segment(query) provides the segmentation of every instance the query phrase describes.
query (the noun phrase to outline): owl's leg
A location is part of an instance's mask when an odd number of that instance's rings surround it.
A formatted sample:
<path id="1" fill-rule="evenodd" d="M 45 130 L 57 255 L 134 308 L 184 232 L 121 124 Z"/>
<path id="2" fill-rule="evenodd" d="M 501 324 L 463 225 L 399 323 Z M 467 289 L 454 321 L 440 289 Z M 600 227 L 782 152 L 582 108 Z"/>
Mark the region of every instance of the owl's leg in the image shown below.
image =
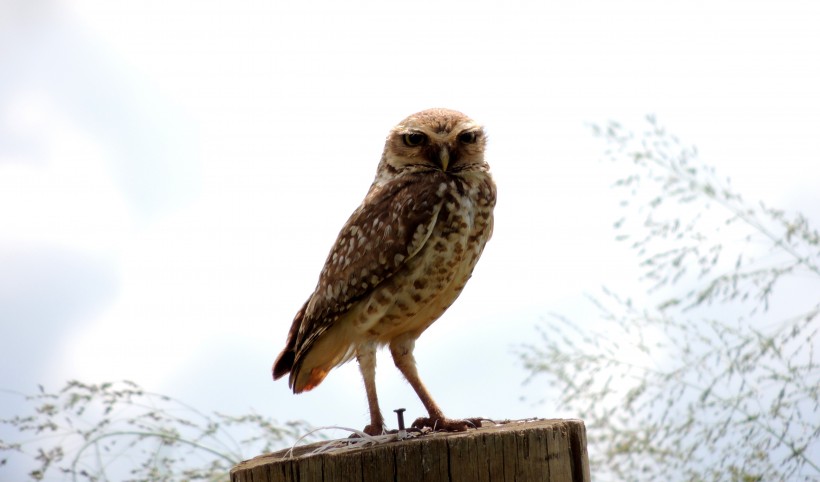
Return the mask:
<path id="1" fill-rule="evenodd" d="M 390 349 L 395 364 L 415 391 L 428 412 L 429 417 L 421 417 L 414 421 L 413 427 L 417 428 L 430 427 L 435 430 L 456 431 L 465 431 L 469 427 L 481 426 L 480 419 L 469 419 L 461 420 L 445 418 L 442 411 L 433 399 L 419 377 L 413 352 L 416 339 L 400 337 L 390 342 Z"/>
<path id="2" fill-rule="evenodd" d="M 384 419 L 380 410 L 375 383 L 376 351 L 376 345 L 373 343 L 366 343 L 358 347 L 356 356 L 364 382 L 370 414 L 371 422 L 364 428 L 364 432 L 370 435 L 380 435 L 384 433 Z"/>

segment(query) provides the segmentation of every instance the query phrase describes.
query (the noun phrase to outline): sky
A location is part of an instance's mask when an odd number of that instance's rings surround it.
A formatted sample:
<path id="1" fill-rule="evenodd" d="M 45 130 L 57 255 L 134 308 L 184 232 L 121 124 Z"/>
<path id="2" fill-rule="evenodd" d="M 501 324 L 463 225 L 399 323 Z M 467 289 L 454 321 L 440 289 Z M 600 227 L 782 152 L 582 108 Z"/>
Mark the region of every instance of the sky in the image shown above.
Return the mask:
<path id="1" fill-rule="evenodd" d="M 612 222 L 619 217 L 618 198 L 610 187 L 626 167 L 600 161 L 604 146 L 590 134 L 589 124 L 614 119 L 640 130 L 644 115 L 653 114 L 684 142 L 696 144 L 702 157 L 747 197 L 795 211 L 820 204 L 820 61 L 820 4 L 806 1 L 389 2 L 192 1 L 5 0 L 0 6 L 0 331 L 0 388 L 32 393 L 40 383 L 56 390 L 68 379 L 96 382 L 127 379 L 205 410 L 241 413 L 251 408 L 279 419 L 362 428 L 368 420 L 363 388 L 355 362 L 334 370 L 318 389 L 295 396 L 284 381 L 271 382 L 270 371 L 295 313 L 309 295 L 336 234 L 370 186 L 389 128 L 411 113 L 434 106 L 457 108 L 483 124 L 490 138 L 487 154 L 499 191 L 494 235 L 461 298 L 416 343 L 420 375 L 447 415 L 508 418 L 572 416 L 522 384 L 527 375 L 514 353 L 516 347 L 535 340 L 538 321 L 556 312 L 594 323 L 584 299 L 606 285 L 640 294 L 635 256 L 615 240 Z M 423 414 L 423 408 L 384 352 L 376 375 L 384 413 L 405 406 L 409 419 Z M 0 397 L 0 413 L 13 413 L 18 399 Z M 807 211 L 817 225 L 820 212 Z"/>

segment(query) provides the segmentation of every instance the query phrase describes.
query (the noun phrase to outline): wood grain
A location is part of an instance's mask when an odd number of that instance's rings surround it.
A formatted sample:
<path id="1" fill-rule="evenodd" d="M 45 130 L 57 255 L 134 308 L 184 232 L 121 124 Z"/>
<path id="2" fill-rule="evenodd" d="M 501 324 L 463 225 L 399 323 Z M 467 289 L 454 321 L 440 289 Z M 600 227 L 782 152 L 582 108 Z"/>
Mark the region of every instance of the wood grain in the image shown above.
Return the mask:
<path id="1" fill-rule="evenodd" d="M 485 425 L 480 428 L 458 433 L 430 433 L 413 438 L 393 441 L 369 447 L 311 455 L 313 451 L 328 443 L 323 442 L 297 447 L 289 457 L 288 450 L 284 450 L 242 462 L 231 470 L 231 482 L 416 482 L 420 481 L 439 482 L 590 482 L 590 475 L 587 452 L 585 427 L 582 420 L 550 420 L 538 419 Z"/>

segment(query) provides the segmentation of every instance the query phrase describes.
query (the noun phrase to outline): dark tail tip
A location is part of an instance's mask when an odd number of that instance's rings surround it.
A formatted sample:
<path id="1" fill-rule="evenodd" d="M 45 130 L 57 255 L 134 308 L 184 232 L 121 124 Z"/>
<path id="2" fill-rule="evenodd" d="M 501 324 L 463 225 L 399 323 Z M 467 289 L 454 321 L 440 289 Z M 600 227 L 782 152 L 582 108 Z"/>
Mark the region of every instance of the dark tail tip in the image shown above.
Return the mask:
<path id="1" fill-rule="evenodd" d="M 295 359 L 295 352 L 291 350 L 285 349 L 279 355 L 274 363 L 272 370 L 274 380 L 276 380 L 287 374 L 292 370 Z"/>

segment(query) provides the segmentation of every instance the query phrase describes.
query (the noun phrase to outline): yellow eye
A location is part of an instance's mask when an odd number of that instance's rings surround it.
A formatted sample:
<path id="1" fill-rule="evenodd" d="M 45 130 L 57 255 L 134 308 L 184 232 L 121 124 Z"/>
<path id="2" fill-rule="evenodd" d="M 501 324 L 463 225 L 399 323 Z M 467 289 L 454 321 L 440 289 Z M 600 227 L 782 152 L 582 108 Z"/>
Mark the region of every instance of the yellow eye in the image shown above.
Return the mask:
<path id="1" fill-rule="evenodd" d="M 471 131 L 472 132 L 465 132 L 459 135 L 458 137 L 459 141 L 466 144 L 470 144 L 475 143 L 477 138 L 476 133 Z"/>
<path id="2" fill-rule="evenodd" d="M 412 133 L 404 134 L 403 139 L 405 145 L 412 147 L 418 146 L 426 142 L 427 138 L 425 134 L 417 132 Z"/>

